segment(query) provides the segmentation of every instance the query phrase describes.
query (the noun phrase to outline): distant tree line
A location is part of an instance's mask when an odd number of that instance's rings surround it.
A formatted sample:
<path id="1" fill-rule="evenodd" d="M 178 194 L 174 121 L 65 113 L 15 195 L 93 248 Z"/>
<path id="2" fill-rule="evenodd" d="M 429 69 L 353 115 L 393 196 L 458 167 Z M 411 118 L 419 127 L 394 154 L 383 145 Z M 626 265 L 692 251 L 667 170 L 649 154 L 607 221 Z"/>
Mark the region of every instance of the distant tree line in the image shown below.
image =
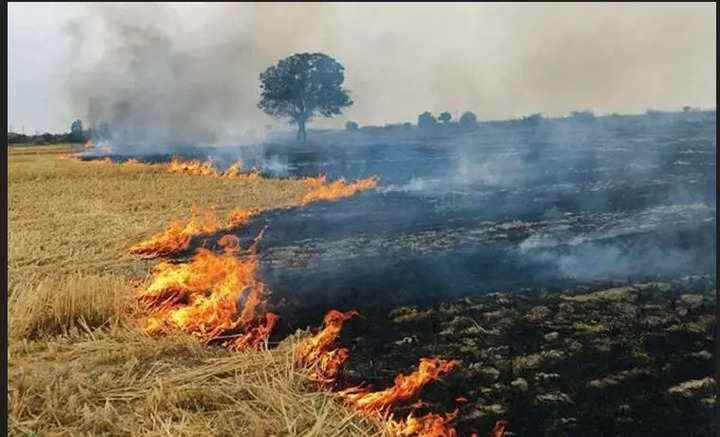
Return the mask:
<path id="1" fill-rule="evenodd" d="M 60 133 L 58 134 L 46 133 L 30 135 L 9 131 L 7 134 L 7 144 L 36 144 L 40 145 L 49 144 L 74 143 L 84 143 L 91 139 L 96 140 L 103 140 L 110 139 L 111 135 L 110 128 L 108 123 L 100 123 L 96 129 L 91 128 L 85 129 L 81 120 L 77 119 L 71 123 L 69 132 Z"/>
<path id="2" fill-rule="evenodd" d="M 465 130 L 477 128 L 478 124 L 477 116 L 472 112 L 466 112 L 462 114 L 458 122 L 452 122 L 452 115 L 448 112 L 442 112 L 436 119 L 431 112 L 426 111 L 418 116 L 417 126 L 422 129 L 432 129 L 439 126 L 454 127 L 458 127 Z"/>
<path id="3" fill-rule="evenodd" d="M 7 144 L 13 144 L 25 143 L 32 144 L 48 144 L 71 143 L 84 143 L 93 137 L 93 130 L 89 129 L 85 130 L 81 120 L 77 119 L 72 122 L 70 127 L 70 131 L 58 134 L 46 133 L 30 135 L 8 131 L 7 136 Z"/>
<path id="4" fill-rule="evenodd" d="M 472 112 L 468 111 L 462 114 L 457 122 L 453 121 L 452 116 L 449 112 L 442 112 L 436 117 L 429 110 L 418 115 L 416 126 L 410 122 L 389 124 L 383 126 L 368 126 L 361 129 L 407 129 L 415 127 L 429 134 L 436 132 L 440 133 L 448 129 L 473 130 L 479 127 L 478 117 Z M 559 121 L 564 120 L 571 123 L 591 123 L 600 118 L 591 109 L 572 111 L 566 116 L 548 118 L 540 113 L 529 114 L 518 118 L 504 121 L 504 122 L 529 126 L 538 126 L 547 121 L 555 120 Z M 680 111 L 661 111 L 648 109 L 644 115 L 630 115 L 622 116 L 618 114 L 612 114 L 605 116 L 610 118 L 646 116 L 650 118 L 669 117 L 680 117 L 679 120 L 690 121 L 709 116 L 714 117 L 715 110 L 704 110 L 697 108 L 686 106 Z M 346 131 L 359 131 L 360 127 L 357 122 L 350 121 L 345 124 Z"/>
<path id="5" fill-rule="evenodd" d="M 110 140 L 112 135 L 109 123 L 101 123 L 95 128 L 85 129 L 81 120 L 77 119 L 71 123 L 69 132 L 57 134 L 48 133 L 29 135 L 8 131 L 7 136 L 7 144 L 38 144 L 83 143 L 91 139 L 96 140 Z M 417 126 L 410 122 L 385 124 L 385 126 L 367 126 L 361 129 L 372 129 L 408 130 L 416 127 L 426 132 L 443 131 L 447 129 L 455 129 L 467 131 L 476 129 L 479 125 L 477 116 L 472 112 L 468 111 L 463 113 L 457 122 L 452 120 L 452 115 L 448 112 L 443 112 L 436 118 L 429 110 L 418 115 Z M 679 116 L 686 121 L 691 122 L 715 116 L 715 110 L 707 110 L 686 106 L 680 111 L 663 111 L 648 109 L 644 115 L 652 119 L 664 117 L 675 117 Z M 572 111 L 568 116 L 555 119 L 566 120 L 570 122 L 583 123 L 593 122 L 597 117 L 592 110 Z M 541 125 L 546 119 L 541 113 L 533 113 L 507 122 L 531 126 Z M 344 129 L 349 132 L 356 132 L 361 130 L 360 125 L 354 121 L 347 121 Z M 606 117 L 613 118 L 635 116 L 612 113 Z"/>

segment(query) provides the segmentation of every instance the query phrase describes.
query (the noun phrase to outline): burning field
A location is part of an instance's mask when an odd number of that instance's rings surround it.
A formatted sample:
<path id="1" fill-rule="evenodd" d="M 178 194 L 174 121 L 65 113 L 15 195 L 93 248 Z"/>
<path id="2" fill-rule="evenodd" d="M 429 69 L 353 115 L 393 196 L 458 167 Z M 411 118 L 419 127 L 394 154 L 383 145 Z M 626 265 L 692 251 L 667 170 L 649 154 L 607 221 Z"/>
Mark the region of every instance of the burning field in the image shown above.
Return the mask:
<path id="1" fill-rule="evenodd" d="M 382 429 L 381 423 L 360 415 L 313 388 L 294 364 L 295 336 L 266 350 L 262 341 L 247 348 L 236 335 L 234 348 L 206 345 L 200 338 L 211 339 L 214 319 L 194 328 L 173 322 L 190 309 L 189 299 L 195 299 L 193 310 L 220 316 L 223 305 L 200 304 L 209 289 L 243 294 L 247 285 L 257 286 L 254 299 L 264 298 L 261 282 L 253 278 L 253 257 L 235 257 L 228 254 L 240 248 L 231 237 L 224 240 L 218 250 L 202 259 L 220 271 L 187 282 L 179 269 L 153 270 L 153 275 L 178 274 L 163 287 L 145 278 L 154 262 L 129 253 L 128 248 L 190 213 L 197 203 L 226 218 L 234 208 L 257 209 L 296 207 L 309 188 L 303 181 L 258 178 L 254 180 L 179 176 L 151 166 L 59 159 L 69 148 L 13 148 L 10 159 L 10 364 L 10 427 L 12 435 L 79 434 L 133 435 L 146 433 L 182 435 L 295 434 L 312 430 L 319 435 L 348 433 L 374 435 Z M 254 333 L 248 340 L 267 338 L 257 329 L 268 325 L 239 325 L 258 322 L 247 305 L 247 316 L 213 326 L 229 333 Z M 165 331 L 146 335 L 148 316 L 160 320 L 159 307 L 174 317 L 163 320 Z M 151 302 L 140 293 L 160 289 L 177 297 L 175 302 Z M 194 263 L 189 273 L 197 273 L 200 263 Z"/>
<path id="2" fill-rule="evenodd" d="M 229 209 L 226 222 L 221 224 L 213 210 L 193 211 L 189 221 L 171 221 L 166 229 L 128 247 L 117 231 L 128 237 L 130 229 L 109 229 L 97 238 L 120 245 L 137 258 L 102 259 L 76 264 L 74 273 L 64 273 L 57 263 L 50 279 L 41 260 L 29 264 L 21 255 L 27 240 L 12 240 L 13 257 L 11 292 L 12 371 L 10 400 L 12 433 L 39 432 L 132 434 L 155 429 L 188 435 L 202 429 L 218 433 L 247 431 L 262 434 L 272 429 L 292 434 L 311 429 L 320 434 L 337 433 L 411 435 L 455 435 L 448 417 L 431 414 L 396 419 L 390 414 L 393 406 L 417 399 L 423 387 L 453 369 L 455 363 L 437 358 L 422 358 L 416 371 L 397 377 L 395 386 L 378 392 L 364 385 L 350 386 L 341 378 L 349 350 L 337 344 L 343 323 L 358 312 L 329 310 L 318 333 L 293 336 L 278 344 L 270 339 L 280 318 L 268 310 L 270 292 L 258 275 L 257 243 L 262 239 L 262 231 L 248 246 L 229 231 L 243 226 L 269 208 L 262 205 Z M 42 154 L 25 160 L 21 150 L 13 158 L 11 190 L 16 238 L 33 239 L 26 226 L 39 226 L 20 200 L 29 193 L 48 196 L 39 189 L 50 189 L 22 176 L 31 173 L 54 181 L 74 175 L 94 178 L 79 188 L 84 194 L 64 193 L 75 205 L 84 198 L 98 206 L 110 185 L 118 177 L 159 178 L 182 173 L 178 181 L 191 177 L 256 184 L 276 182 L 236 173 L 209 171 L 211 165 L 174 161 L 162 168 L 133 161 L 119 165 L 105 159 L 89 163 Z M 348 182 L 318 177 L 279 182 L 289 188 L 286 208 L 297 208 L 314 202 L 337 201 L 377 186 L 376 178 Z M 147 277 L 113 274 L 111 269 L 131 271 L 139 268 L 137 259 L 166 258 L 153 265 Z M 129 414 L 136 415 L 148 408 L 146 419 L 126 422 L 123 429 L 115 427 Z M 186 261 L 166 257 L 184 254 L 199 241 L 214 247 L 197 247 Z M 120 217 L 86 217 L 94 225 Z M 61 245 L 49 245 L 59 259 L 67 255 Z M 224 423 L 216 422 L 225 413 L 237 417 Z M 246 405 L 244 413 L 238 414 L 232 405 Z M 278 412 L 276 401 L 291 403 Z M 88 224 L 67 223 L 67 229 Z M 129 213 L 137 212 L 137 206 L 129 206 Z M 41 419 L 51 413 L 53 420 Z"/>
<path id="3" fill-rule="evenodd" d="M 11 340 L 10 416 L 12 433 L 170 434 L 458 436 L 577 435 L 711 434 L 716 383 L 712 376 L 714 262 L 707 256 L 713 248 L 715 199 L 709 189 L 710 127 L 696 131 L 684 124 L 646 136 L 628 136 L 624 125 L 600 129 L 593 136 L 574 125 L 552 133 L 512 126 L 486 135 L 482 154 L 458 137 L 442 148 L 416 143 L 380 148 L 372 144 L 339 151 L 325 146 L 340 139 L 329 137 L 314 145 L 323 158 L 282 145 L 255 160 L 225 160 L 224 167 L 206 157 L 154 159 L 88 146 L 77 159 L 66 150 L 34 155 L 13 149 L 10 170 Z M 620 151 L 610 146 L 634 140 L 640 144 Z M 550 176 L 544 169 L 561 168 Z"/>

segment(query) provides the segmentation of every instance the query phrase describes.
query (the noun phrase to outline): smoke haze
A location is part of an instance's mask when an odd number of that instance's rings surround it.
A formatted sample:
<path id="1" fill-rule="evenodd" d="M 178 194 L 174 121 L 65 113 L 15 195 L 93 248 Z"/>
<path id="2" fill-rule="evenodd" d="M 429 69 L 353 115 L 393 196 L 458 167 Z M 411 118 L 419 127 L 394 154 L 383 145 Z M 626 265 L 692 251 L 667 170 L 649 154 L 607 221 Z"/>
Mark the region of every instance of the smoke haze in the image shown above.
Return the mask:
<path id="1" fill-rule="evenodd" d="M 415 120 L 420 111 L 450 111 L 456 118 L 464 110 L 473 110 L 483 119 L 509 118 L 530 113 L 563 114 L 576 109 L 592 108 L 599 112 L 641 112 L 648 108 L 679 108 L 685 105 L 712 107 L 716 99 L 715 8 L 710 4 L 236 4 L 103 4 L 66 6 L 78 11 L 62 25 L 61 41 L 45 45 L 53 51 L 53 44 L 69 44 L 72 61 L 53 68 L 67 70 L 65 102 L 49 102 L 69 117 L 79 117 L 92 123 L 103 119 L 122 127 L 126 142 L 241 142 L 261 136 L 267 124 L 282 125 L 256 109 L 258 74 L 279 59 L 297 52 L 322 51 L 338 59 L 346 68 L 346 83 L 356 104 L 335 120 L 314 122 L 313 126 L 338 126 L 351 118 L 362 125 Z M 11 67 L 9 123 L 19 123 L 13 117 L 14 107 L 33 103 L 21 101 L 22 65 Z M 12 53 L 13 35 L 26 15 L 23 5 L 10 7 Z"/>

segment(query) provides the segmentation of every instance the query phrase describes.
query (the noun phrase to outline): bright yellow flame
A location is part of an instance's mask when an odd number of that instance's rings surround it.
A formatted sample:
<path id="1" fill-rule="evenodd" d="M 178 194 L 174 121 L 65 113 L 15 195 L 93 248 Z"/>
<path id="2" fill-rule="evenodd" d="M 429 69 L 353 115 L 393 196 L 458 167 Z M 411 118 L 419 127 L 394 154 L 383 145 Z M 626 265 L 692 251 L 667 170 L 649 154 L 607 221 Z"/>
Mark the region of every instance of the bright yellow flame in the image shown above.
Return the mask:
<path id="1" fill-rule="evenodd" d="M 214 213 L 210 210 L 200 211 L 193 209 L 192 216 L 189 220 L 172 222 L 166 230 L 130 247 L 130 253 L 149 258 L 164 256 L 184 250 L 188 248 L 193 237 L 205 234 L 211 234 L 221 229 Z"/>
<path id="2" fill-rule="evenodd" d="M 404 420 L 397 421 L 390 419 L 386 427 L 387 434 L 394 437 L 457 437 L 457 432 L 449 423 L 457 416 L 457 410 L 443 417 L 432 413 L 419 417 L 415 417 L 412 413 Z"/>
<path id="3" fill-rule="evenodd" d="M 138 299 L 147 304 L 151 312 L 145 324 L 147 334 L 160 334 L 176 329 L 195 335 L 206 341 L 210 341 L 223 334 L 236 331 L 241 333 L 233 343 L 234 348 L 260 345 L 275 325 L 278 317 L 266 315 L 264 324 L 260 321 L 267 294 L 263 283 L 257 277 L 258 260 L 254 253 L 238 258 L 232 249 L 218 255 L 201 247 L 189 262 L 177 264 L 162 261 L 152 269 L 152 279 L 148 287 L 138 293 Z"/>
<path id="4" fill-rule="evenodd" d="M 314 336 L 306 340 L 297 347 L 295 355 L 295 362 L 298 367 L 311 369 L 310 378 L 320 384 L 327 385 L 334 383 L 337 379 L 349 355 L 349 351 L 344 348 L 332 348 L 335 342 L 339 336 L 344 323 L 359 313 L 354 310 L 343 312 L 331 309 L 324 318 L 324 328 Z"/>
<path id="5" fill-rule="evenodd" d="M 396 378 L 393 386 L 384 390 L 373 392 L 364 387 L 352 387 L 339 392 L 349 404 L 362 411 L 380 413 L 385 413 L 395 404 L 409 400 L 416 396 L 425 385 L 454 369 L 457 363 L 436 358 L 421 358 L 418 370 L 409 375 L 400 374 Z"/>
<path id="6" fill-rule="evenodd" d="M 354 181 L 349 183 L 341 179 L 327 183 L 323 175 L 317 179 L 305 179 L 305 184 L 312 189 L 302 197 L 301 202 L 303 204 L 326 200 L 336 200 L 352 196 L 359 192 L 371 189 L 376 187 L 379 181 L 378 177 L 371 177 Z"/>

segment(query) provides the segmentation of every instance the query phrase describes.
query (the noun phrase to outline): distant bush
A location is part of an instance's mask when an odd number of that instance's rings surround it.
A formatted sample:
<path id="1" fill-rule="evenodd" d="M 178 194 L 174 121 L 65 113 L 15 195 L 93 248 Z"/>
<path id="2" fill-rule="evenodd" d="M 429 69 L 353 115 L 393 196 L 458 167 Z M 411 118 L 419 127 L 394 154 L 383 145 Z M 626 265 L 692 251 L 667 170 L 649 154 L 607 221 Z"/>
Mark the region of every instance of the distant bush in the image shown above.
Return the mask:
<path id="1" fill-rule="evenodd" d="M 418 116 L 418 128 L 431 128 L 437 126 L 437 121 L 435 117 L 428 111 L 426 111 Z"/>
<path id="2" fill-rule="evenodd" d="M 355 131 L 359 129 L 359 124 L 353 121 L 348 121 L 345 125 L 345 129 L 348 131 Z"/>
<path id="3" fill-rule="evenodd" d="M 452 117 L 452 115 L 448 112 L 444 112 L 439 115 L 439 120 L 445 124 L 449 123 Z"/>
<path id="4" fill-rule="evenodd" d="M 524 123 L 532 125 L 536 125 L 540 124 L 543 120 L 543 116 L 539 113 L 534 113 L 536 114 L 530 114 L 532 115 L 522 117 L 521 121 Z"/>
<path id="5" fill-rule="evenodd" d="M 406 129 L 409 129 L 413 127 L 412 123 L 410 122 L 406 122 L 401 125 Z"/>
<path id="6" fill-rule="evenodd" d="M 470 111 L 463 113 L 459 120 L 459 124 L 461 128 L 466 129 L 471 129 L 476 128 L 478 124 L 476 115 Z"/>
<path id="7" fill-rule="evenodd" d="M 572 111 L 571 114 L 571 118 L 577 121 L 593 121 L 595 118 L 594 114 L 592 110 L 585 110 L 583 111 Z"/>

